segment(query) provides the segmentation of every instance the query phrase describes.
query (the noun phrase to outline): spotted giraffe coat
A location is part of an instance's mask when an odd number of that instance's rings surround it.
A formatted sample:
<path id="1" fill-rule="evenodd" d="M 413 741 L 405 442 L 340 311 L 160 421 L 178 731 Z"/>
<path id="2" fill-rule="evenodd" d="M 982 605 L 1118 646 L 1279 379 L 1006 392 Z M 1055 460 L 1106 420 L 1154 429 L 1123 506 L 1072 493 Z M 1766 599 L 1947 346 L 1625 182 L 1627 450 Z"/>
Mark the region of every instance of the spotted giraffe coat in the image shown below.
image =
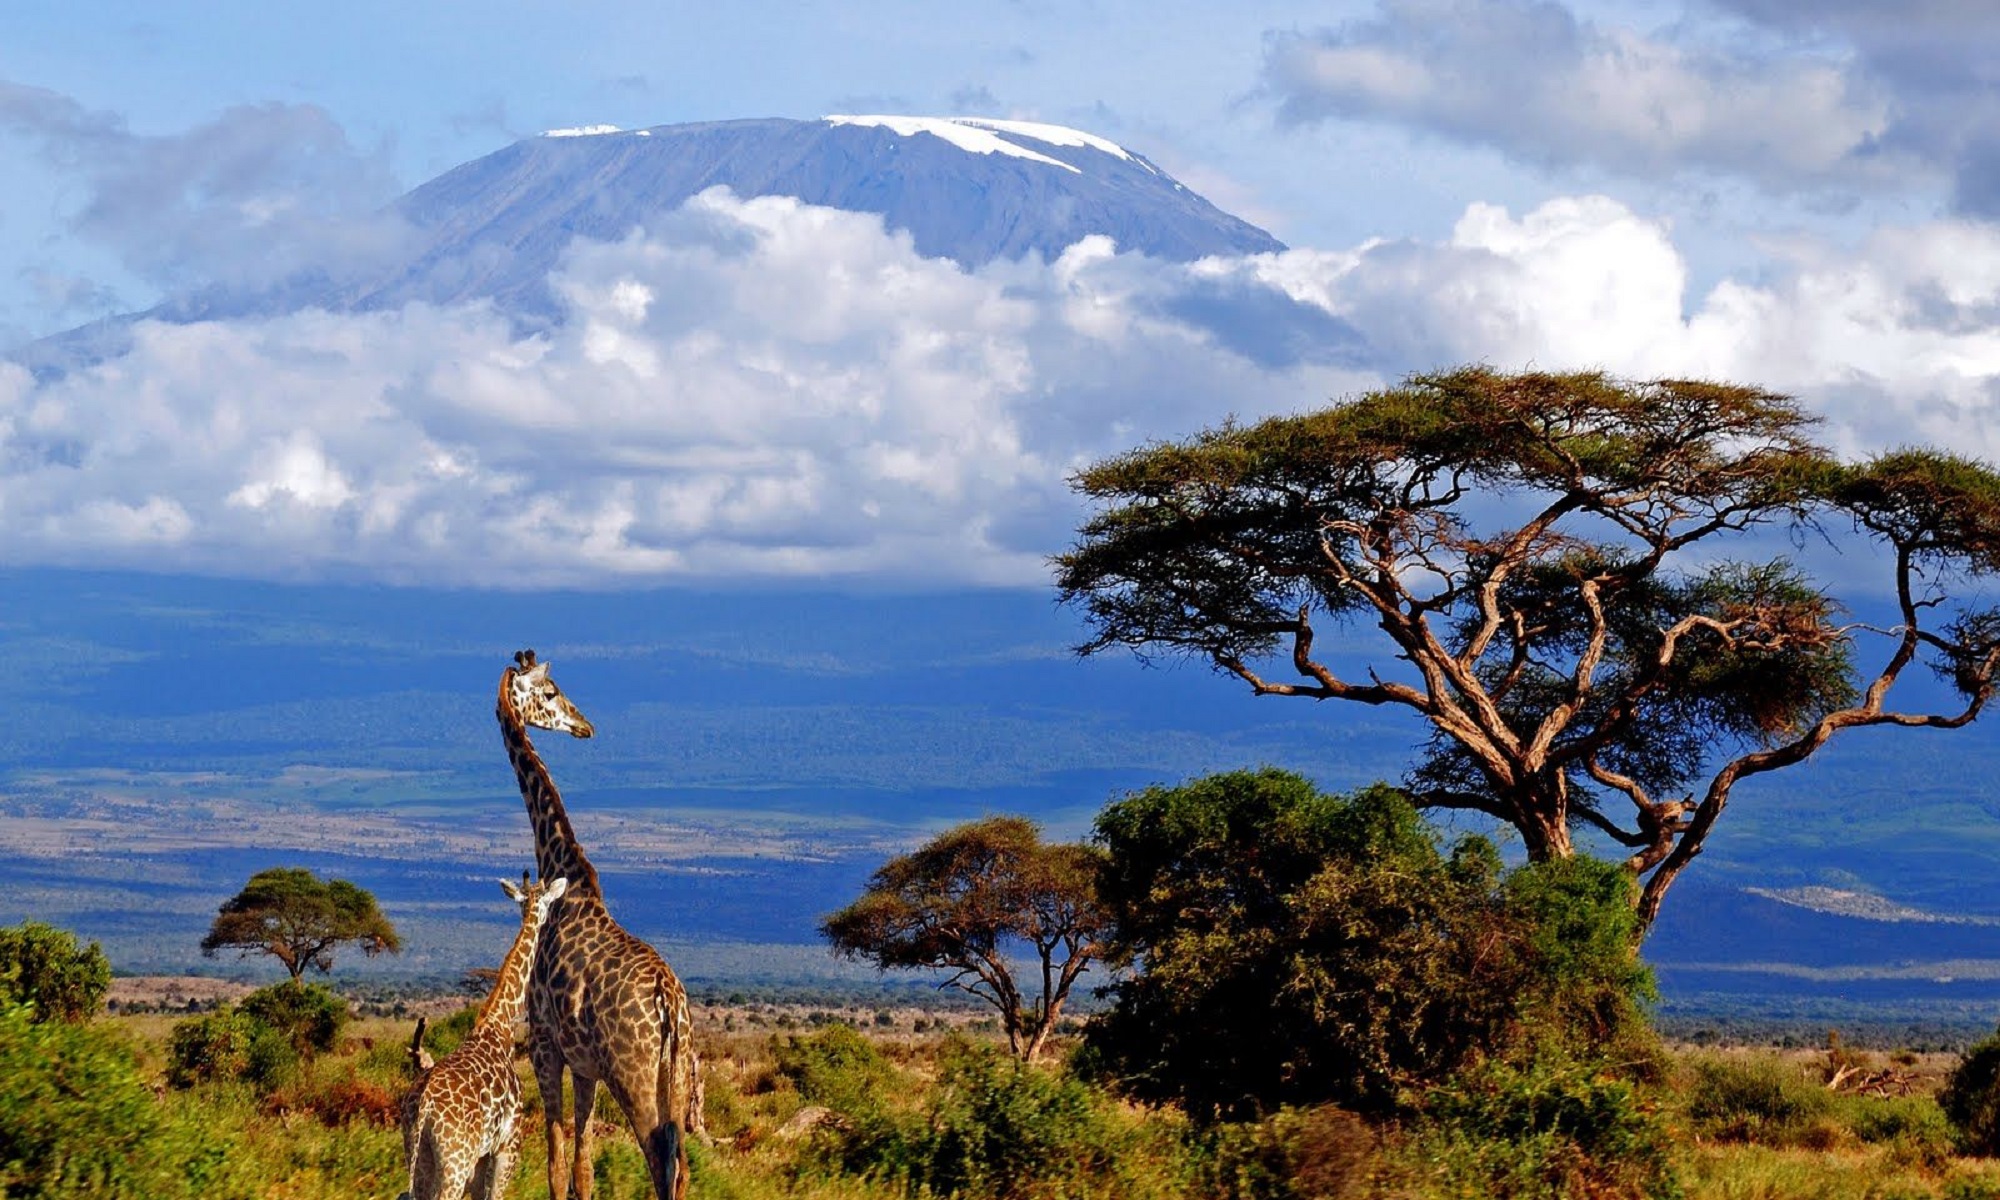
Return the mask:
<path id="1" fill-rule="evenodd" d="M 441 1061 L 425 1068 L 420 1045 L 412 1047 L 419 1064 L 418 1077 L 402 1104 L 401 1121 L 410 1186 L 404 1200 L 458 1200 L 470 1185 L 475 1200 L 499 1200 L 511 1179 L 521 1137 L 522 1086 L 514 1065 L 514 1027 L 525 1015 L 529 977 L 541 932 L 552 908 L 566 890 L 567 880 L 560 878 L 518 890 L 503 884 L 523 907 L 523 923 L 500 968 L 498 978 L 465 1041 Z"/>
<path id="2" fill-rule="evenodd" d="M 548 769 L 527 735 L 530 725 L 588 739 L 595 730 L 548 677 L 548 665 L 523 650 L 500 680 L 497 721 L 534 830 L 538 870 L 571 879 L 570 893 L 543 934 L 530 988 L 530 1055 L 542 1096 L 559 1098 L 545 1106 L 550 1196 L 592 1200 L 591 1112 L 600 1083 L 624 1112 L 645 1158 L 657 1200 L 680 1200 L 688 1186 L 686 1137 L 702 1134 L 700 1066 L 691 1041 L 691 1013 L 682 983 L 656 950 L 618 925 L 606 907 L 597 873 L 584 854 Z M 574 1116 L 565 1113 L 561 1099 L 564 1073 L 571 1079 Z"/>

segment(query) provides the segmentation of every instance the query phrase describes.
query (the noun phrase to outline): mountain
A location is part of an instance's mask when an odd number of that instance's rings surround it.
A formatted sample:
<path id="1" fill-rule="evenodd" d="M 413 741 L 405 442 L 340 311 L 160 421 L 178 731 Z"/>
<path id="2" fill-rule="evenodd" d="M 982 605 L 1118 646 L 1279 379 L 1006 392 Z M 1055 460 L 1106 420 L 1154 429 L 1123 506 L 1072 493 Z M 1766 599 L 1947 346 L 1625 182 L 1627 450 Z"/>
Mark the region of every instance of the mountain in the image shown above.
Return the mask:
<path id="1" fill-rule="evenodd" d="M 264 290 L 207 289 L 170 298 L 146 312 L 113 317 L 37 342 L 14 356 L 42 374 L 115 356 L 129 344 L 128 326 L 142 317 L 176 322 L 276 315 L 313 308 L 349 312 L 490 300 L 525 327 L 543 326 L 561 318 L 547 279 L 574 238 L 616 240 L 660 223 L 693 196 L 723 186 L 742 197 L 789 196 L 814 205 L 878 214 L 889 229 L 908 233 L 918 253 L 973 268 L 996 259 L 1055 256 L 1087 235 L 1109 236 L 1123 250 L 1174 261 L 1284 249 L 1272 235 L 1215 207 L 1143 156 L 1095 135 L 1055 125 L 970 118 L 831 116 L 818 120 L 750 119 L 621 130 L 606 126 L 550 131 L 454 168 L 401 197 L 384 216 L 396 227 L 392 250 L 366 263 L 328 262 Z"/>

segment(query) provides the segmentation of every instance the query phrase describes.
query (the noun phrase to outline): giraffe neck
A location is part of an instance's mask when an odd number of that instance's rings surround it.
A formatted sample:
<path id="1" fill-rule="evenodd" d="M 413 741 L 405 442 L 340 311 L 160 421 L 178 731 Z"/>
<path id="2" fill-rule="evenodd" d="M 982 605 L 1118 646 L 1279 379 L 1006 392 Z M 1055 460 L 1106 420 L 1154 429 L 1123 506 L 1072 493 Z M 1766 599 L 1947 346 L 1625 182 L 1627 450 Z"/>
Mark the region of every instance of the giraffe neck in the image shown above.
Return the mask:
<path id="1" fill-rule="evenodd" d="M 516 776 L 534 831 L 538 872 L 541 879 L 567 878 L 570 884 L 566 899 L 601 895 L 596 871 L 585 856 L 578 843 L 561 798 L 544 763 L 530 741 L 526 725 L 512 701 L 512 671 L 511 667 L 503 676 L 499 691 L 497 714 L 504 743 Z"/>
<path id="2" fill-rule="evenodd" d="M 498 1026 L 509 1030 L 525 1016 L 529 981 L 536 948 L 536 941 L 544 922 L 536 913 L 541 910 L 532 908 L 503 960 L 494 986 L 475 1018 L 475 1030 Z"/>

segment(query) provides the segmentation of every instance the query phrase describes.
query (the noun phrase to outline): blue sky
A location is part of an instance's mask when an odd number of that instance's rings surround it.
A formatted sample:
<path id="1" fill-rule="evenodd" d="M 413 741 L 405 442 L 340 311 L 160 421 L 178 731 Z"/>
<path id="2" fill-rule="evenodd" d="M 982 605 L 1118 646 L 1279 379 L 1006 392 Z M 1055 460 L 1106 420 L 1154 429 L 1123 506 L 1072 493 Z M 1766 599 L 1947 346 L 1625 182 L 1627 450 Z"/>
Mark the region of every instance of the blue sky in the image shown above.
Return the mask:
<path id="1" fill-rule="evenodd" d="M 1341 4 L 920 4 L 640 5 L 11 5 L 0 62 L 0 345 L 13 345 L 183 290 L 346 251 L 362 217 L 439 171 L 550 127 L 872 111 L 1026 118 L 1081 127 L 1143 152 L 1219 204 L 1283 237 L 1291 254 L 1180 268 L 1089 246 L 1057 263 L 1004 264 L 976 273 L 919 261 L 866 222 L 767 204 L 721 205 L 766 250 L 742 265 L 711 262 L 657 230 L 627 244 L 578 248 L 560 281 L 573 309 L 568 331 L 529 344 L 477 311 L 278 319 L 161 331 L 126 359 L 55 385 L 0 366 L 0 424 L 13 470 L 0 477 L 1 549 L 14 561 L 523 586 L 810 578 L 1033 585 L 1075 518 L 1061 476 L 1087 458 L 1238 415 L 1292 410 L 1411 371 L 1462 361 L 1738 378 L 1796 392 L 1828 416 L 1830 441 L 1855 452 L 1918 437 L 1994 457 L 2000 321 L 2000 12 L 1987 3 L 1733 0 L 1614 4 L 1465 0 L 1374 0 Z M 1369 352 L 1356 361 L 1251 362 L 1159 314 L 1191 287 L 1312 304 L 1359 332 Z M 486 574 L 475 548 L 506 536 L 534 551 L 531 578 Z M 718 299 L 712 312 L 668 302 L 693 287 Z M 881 299 L 891 277 L 913 288 L 901 306 Z"/>

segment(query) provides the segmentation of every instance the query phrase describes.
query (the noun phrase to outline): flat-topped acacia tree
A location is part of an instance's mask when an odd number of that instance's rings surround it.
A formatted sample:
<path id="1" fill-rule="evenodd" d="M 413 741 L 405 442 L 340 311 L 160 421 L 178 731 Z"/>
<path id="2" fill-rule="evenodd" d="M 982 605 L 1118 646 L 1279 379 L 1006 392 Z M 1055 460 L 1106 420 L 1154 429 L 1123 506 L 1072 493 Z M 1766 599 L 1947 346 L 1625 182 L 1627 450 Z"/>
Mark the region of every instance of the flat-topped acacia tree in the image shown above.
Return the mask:
<path id="1" fill-rule="evenodd" d="M 1405 706 L 1433 731 L 1406 783 L 1419 805 L 1480 810 L 1516 828 L 1533 860 L 1568 857 L 1579 822 L 1628 846 L 1644 921 L 1704 844 L 1739 780 L 1804 761 L 1842 729 L 1878 725 L 1956 727 L 1972 722 L 1989 700 L 2000 655 L 2000 608 L 1979 606 L 1981 577 L 2000 571 L 2000 475 L 1987 465 L 1926 447 L 1846 462 L 1813 439 L 1815 419 L 1793 399 L 1749 386 L 1682 380 L 1626 381 L 1598 373 L 1507 373 L 1476 366 L 1424 376 L 1304 415 L 1220 427 L 1183 442 L 1153 444 L 1083 469 L 1072 482 L 1097 505 L 1071 551 L 1056 558 L 1061 596 L 1083 610 L 1092 632 L 1082 654 L 1123 646 L 1143 657 L 1201 658 L 1265 695 Z M 1898 616 L 1886 625 L 1855 624 L 1822 583 L 1773 549 L 1782 530 L 1863 548 Z M 1376 652 L 1361 667 L 1337 669 L 1313 650 L 1316 621 L 1374 626 Z M 1919 663 L 1938 673 L 1950 691 L 1919 712 L 1893 707 L 1891 692 Z"/>

